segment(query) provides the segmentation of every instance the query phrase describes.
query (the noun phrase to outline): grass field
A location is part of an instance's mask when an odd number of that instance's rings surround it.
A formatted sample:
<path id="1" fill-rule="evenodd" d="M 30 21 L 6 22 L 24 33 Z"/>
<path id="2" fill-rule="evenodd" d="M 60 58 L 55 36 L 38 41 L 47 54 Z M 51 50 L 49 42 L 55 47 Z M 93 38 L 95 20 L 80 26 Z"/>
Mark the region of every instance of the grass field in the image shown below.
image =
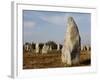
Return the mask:
<path id="1" fill-rule="evenodd" d="M 56 52 L 45 54 L 39 54 L 31 53 L 31 54 L 28 52 L 24 52 L 23 55 L 23 69 L 32 69 L 47 68 L 52 68 L 63 67 L 67 67 L 65 66 L 64 65 L 61 61 L 61 53 L 60 52 Z M 91 62 L 91 57 L 90 53 L 91 55 L 90 51 L 81 51 L 80 60 L 80 64 L 78 65 L 73 65 L 70 67 L 81 66 L 90 66 Z"/>

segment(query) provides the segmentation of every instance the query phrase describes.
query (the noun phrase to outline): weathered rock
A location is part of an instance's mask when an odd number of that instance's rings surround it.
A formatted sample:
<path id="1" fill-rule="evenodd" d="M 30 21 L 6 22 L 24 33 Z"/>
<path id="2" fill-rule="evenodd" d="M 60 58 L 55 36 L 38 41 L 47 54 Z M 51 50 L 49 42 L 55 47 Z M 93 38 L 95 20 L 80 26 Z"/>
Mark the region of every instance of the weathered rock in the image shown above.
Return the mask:
<path id="1" fill-rule="evenodd" d="M 88 45 L 86 45 L 87 52 L 88 51 L 92 50 L 90 49 L 92 48 Z"/>
<path id="2" fill-rule="evenodd" d="M 42 54 L 44 54 L 48 53 L 49 46 L 46 46 L 45 43 L 42 49 Z"/>
<path id="3" fill-rule="evenodd" d="M 90 51 L 91 49 L 90 45 L 83 45 L 85 46 L 81 46 L 81 51 Z"/>
<path id="4" fill-rule="evenodd" d="M 39 45 L 40 44 L 36 43 L 36 53 L 39 53 Z"/>
<path id="5" fill-rule="evenodd" d="M 52 46 L 49 46 L 49 51 L 52 51 Z"/>
<path id="6" fill-rule="evenodd" d="M 81 41 L 79 31 L 77 25 L 74 20 L 73 17 L 68 17 L 67 28 L 64 40 L 64 44 L 62 50 L 62 57 L 61 55 L 62 62 L 66 64 L 66 65 L 79 64 L 79 60 L 81 47 Z"/>
<path id="7" fill-rule="evenodd" d="M 24 45 L 24 49 L 26 52 L 30 52 L 32 48 L 31 45 L 32 44 L 26 44 Z"/>

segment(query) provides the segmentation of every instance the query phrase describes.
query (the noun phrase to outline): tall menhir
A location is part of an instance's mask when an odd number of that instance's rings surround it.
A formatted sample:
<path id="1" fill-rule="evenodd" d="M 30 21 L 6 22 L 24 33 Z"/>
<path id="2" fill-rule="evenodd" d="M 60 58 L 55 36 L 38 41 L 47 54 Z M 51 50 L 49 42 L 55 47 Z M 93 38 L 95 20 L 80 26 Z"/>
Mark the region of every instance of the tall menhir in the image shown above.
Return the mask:
<path id="1" fill-rule="evenodd" d="M 81 40 L 79 32 L 78 27 L 76 23 L 73 18 L 74 17 L 68 17 L 67 26 L 66 32 L 64 40 L 64 45 L 63 46 L 61 60 L 62 58 L 62 63 L 67 64 L 65 65 L 71 66 L 72 64 L 76 65 L 79 64 L 80 54 L 81 44 Z"/>

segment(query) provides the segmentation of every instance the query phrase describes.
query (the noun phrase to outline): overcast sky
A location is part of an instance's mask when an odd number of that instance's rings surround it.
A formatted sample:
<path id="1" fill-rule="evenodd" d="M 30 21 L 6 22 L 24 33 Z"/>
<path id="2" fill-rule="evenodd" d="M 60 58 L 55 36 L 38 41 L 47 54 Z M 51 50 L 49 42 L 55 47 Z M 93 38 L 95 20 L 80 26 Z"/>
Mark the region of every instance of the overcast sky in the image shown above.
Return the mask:
<path id="1" fill-rule="evenodd" d="M 26 42 L 40 42 L 55 41 L 57 43 L 61 43 L 62 45 L 64 41 L 64 37 L 67 27 L 67 20 L 68 16 L 72 16 L 73 17 L 75 21 L 78 26 L 81 38 L 81 43 L 84 44 L 90 44 L 91 42 L 91 15 L 88 13 L 81 13 L 65 12 L 60 12 L 44 11 L 38 11 L 24 10 L 23 13 L 23 40 L 24 44 Z"/>

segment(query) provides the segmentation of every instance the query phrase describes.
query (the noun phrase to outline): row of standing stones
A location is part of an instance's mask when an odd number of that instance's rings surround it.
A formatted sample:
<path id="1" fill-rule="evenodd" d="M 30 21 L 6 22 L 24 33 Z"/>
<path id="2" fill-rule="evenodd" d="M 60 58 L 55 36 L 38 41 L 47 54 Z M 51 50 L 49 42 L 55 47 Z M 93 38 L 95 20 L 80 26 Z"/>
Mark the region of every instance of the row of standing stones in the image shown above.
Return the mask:
<path id="1" fill-rule="evenodd" d="M 54 49 L 53 50 L 52 45 L 48 45 L 44 44 L 42 47 L 42 49 L 40 49 L 39 44 L 40 43 L 36 43 L 35 48 L 32 47 L 32 44 L 24 44 L 23 51 L 24 49 L 24 52 L 37 53 L 39 53 L 41 50 L 41 53 L 47 53 L 51 51 L 51 52 L 55 50 L 56 51 L 61 51 L 61 53 L 63 49 L 63 45 L 59 44 L 56 45 L 58 46 Z M 88 45 L 82 45 L 81 47 L 81 51 L 90 51 L 91 49 L 92 48 Z"/>

